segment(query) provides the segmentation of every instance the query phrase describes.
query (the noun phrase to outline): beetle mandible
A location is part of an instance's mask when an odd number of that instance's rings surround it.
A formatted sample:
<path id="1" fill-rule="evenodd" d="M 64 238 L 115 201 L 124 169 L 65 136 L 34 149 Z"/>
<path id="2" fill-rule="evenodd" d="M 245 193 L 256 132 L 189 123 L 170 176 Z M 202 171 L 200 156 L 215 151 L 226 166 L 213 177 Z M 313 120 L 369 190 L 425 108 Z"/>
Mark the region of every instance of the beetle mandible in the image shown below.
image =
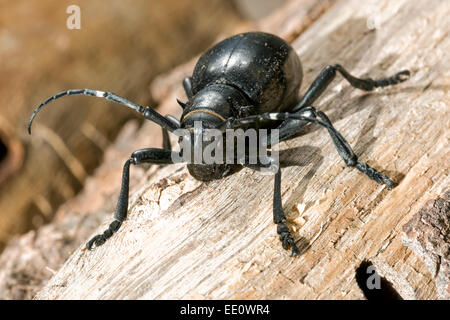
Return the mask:
<path id="1" fill-rule="evenodd" d="M 186 77 L 182 83 L 189 101 L 185 102 L 177 101 L 183 109 L 180 121 L 169 115 L 164 117 L 149 107 L 144 107 L 110 92 L 88 89 L 75 89 L 61 92 L 49 98 L 36 108 L 29 121 L 28 131 L 31 135 L 31 127 L 34 117 L 46 104 L 63 96 L 78 95 L 85 95 L 103 98 L 126 106 L 133 109 L 163 128 L 163 148 L 146 148 L 135 151 L 124 164 L 121 188 L 113 221 L 105 232 L 95 236 L 85 246 L 90 250 L 95 245 L 100 246 L 118 230 L 128 215 L 129 166 L 143 163 L 162 164 L 173 164 L 172 153 L 168 133 L 180 129 L 192 129 L 195 121 L 201 121 L 204 128 L 233 129 L 249 127 L 258 128 L 275 128 L 279 130 L 279 141 L 285 141 L 297 136 L 306 124 L 315 123 L 327 129 L 338 153 L 342 158 L 347 166 L 354 167 L 378 183 L 385 184 L 389 189 L 395 185 L 393 181 L 367 164 L 360 161 L 345 138 L 337 131 L 324 113 L 314 108 L 313 104 L 339 72 L 353 87 L 367 91 L 380 87 L 398 84 L 408 79 L 410 75 L 409 70 L 403 70 L 390 77 L 374 80 L 370 78 L 360 79 L 351 75 L 339 64 L 326 66 L 314 81 L 303 96 L 299 98 L 299 91 L 303 76 L 301 62 L 294 49 L 286 42 L 277 36 L 261 32 L 248 32 L 227 38 L 206 51 L 199 59 L 194 69 L 192 77 Z M 281 189 L 281 171 L 278 167 L 274 177 L 273 218 L 283 248 L 287 250 L 291 247 L 293 257 L 300 254 L 293 237 L 286 224 L 286 217 L 282 208 Z M 205 181 L 220 179 L 235 172 L 242 164 L 220 164 L 188 163 L 187 167 L 191 175 L 198 180 Z"/>

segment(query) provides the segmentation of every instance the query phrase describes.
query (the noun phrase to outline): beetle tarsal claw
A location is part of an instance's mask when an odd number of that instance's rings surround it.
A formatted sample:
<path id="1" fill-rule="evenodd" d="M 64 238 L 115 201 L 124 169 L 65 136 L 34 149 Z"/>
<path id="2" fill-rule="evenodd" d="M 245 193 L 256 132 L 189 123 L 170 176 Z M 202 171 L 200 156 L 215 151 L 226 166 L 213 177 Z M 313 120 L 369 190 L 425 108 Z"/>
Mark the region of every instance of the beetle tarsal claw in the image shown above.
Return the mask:
<path id="1" fill-rule="evenodd" d="M 292 250 L 291 256 L 296 256 L 300 255 L 300 252 L 295 243 L 294 239 L 287 226 L 283 223 L 279 223 L 277 226 L 277 232 L 279 235 L 282 246 L 287 251 L 290 247 Z"/>
<path id="2" fill-rule="evenodd" d="M 93 245 L 100 246 L 105 243 L 106 239 L 101 235 L 100 234 L 95 236 L 86 244 L 86 248 L 89 250 L 92 250 Z"/>
<path id="3" fill-rule="evenodd" d="M 410 78 L 411 74 L 409 70 L 404 70 L 402 71 L 397 73 L 395 76 L 396 79 L 401 82 L 408 80 Z"/>

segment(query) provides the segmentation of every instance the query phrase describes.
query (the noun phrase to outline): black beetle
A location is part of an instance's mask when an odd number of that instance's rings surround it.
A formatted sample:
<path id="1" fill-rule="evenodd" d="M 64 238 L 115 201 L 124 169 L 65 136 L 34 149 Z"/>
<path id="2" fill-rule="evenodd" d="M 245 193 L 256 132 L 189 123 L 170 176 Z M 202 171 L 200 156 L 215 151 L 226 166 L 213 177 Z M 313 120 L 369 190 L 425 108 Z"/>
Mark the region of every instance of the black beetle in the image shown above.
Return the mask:
<path id="1" fill-rule="evenodd" d="M 259 32 L 250 32 L 233 36 L 222 41 L 211 48 L 200 57 L 196 65 L 192 77 L 184 78 L 183 85 L 188 98 L 187 102 L 178 101 L 184 110 L 180 121 L 171 116 L 164 117 L 149 107 L 144 107 L 109 92 L 87 89 L 76 89 L 59 93 L 47 99 L 35 110 L 29 121 L 28 130 L 31 135 L 32 122 L 38 111 L 45 105 L 51 101 L 67 95 L 86 95 L 103 98 L 122 104 L 135 110 L 163 128 L 163 149 L 148 148 L 135 151 L 124 165 L 121 189 L 115 214 L 115 219 L 104 233 L 96 236 L 87 243 L 87 248 L 91 249 L 93 245 L 101 245 L 116 232 L 126 218 L 128 209 L 129 169 L 131 164 L 149 163 L 160 164 L 168 164 L 173 163 L 168 131 L 173 132 L 179 128 L 192 129 L 195 121 L 201 121 L 204 128 L 233 129 L 246 127 L 257 128 L 275 128 L 279 130 L 279 141 L 284 141 L 297 136 L 306 123 L 315 123 L 327 129 L 338 152 L 348 166 L 355 167 L 380 184 L 386 184 L 390 189 L 394 184 L 389 178 L 364 163 L 360 162 L 345 138 L 335 129 L 326 115 L 312 106 L 314 102 L 323 92 L 339 72 L 353 87 L 368 91 L 378 88 L 396 84 L 406 80 L 411 73 L 407 70 L 402 71 L 391 77 L 374 80 L 369 78 L 361 79 L 351 76 L 341 65 L 330 65 L 325 67 L 301 99 L 298 95 L 302 79 L 302 69 L 299 57 L 290 45 L 275 35 Z M 278 167 L 275 177 L 273 209 L 274 219 L 283 248 L 292 250 L 292 257 L 300 253 L 286 224 L 286 218 L 282 208 L 281 193 L 281 172 Z M 190 163 L 187 168 L 194 178 L 204 181 L 219 179 L 234 172 L 241 165 Z"/>

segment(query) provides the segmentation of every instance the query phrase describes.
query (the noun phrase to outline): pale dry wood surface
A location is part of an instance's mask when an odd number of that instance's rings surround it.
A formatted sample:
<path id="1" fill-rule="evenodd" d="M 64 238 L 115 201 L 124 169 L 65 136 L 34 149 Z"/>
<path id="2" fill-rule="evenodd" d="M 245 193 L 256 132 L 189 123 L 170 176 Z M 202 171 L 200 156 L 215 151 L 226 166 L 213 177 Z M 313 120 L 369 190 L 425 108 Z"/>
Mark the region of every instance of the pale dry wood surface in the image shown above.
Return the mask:
<path id="1" fill-rule="evenodd" d="M 92 176 L 87 178 L 83 189 L 78 195 L 59 207 L 51 223 L 13 239 L 0 256 L 0 299 L 28 299 L 33 297 L 77 248 L 87 240 L 100 224 L 110 217 L 116 203 L 119 190 L 123 162 L 134 149 L 145 147 L 161 147 L 161 129 L 147 121 L 143 127 L 139 127 L 135 121 L 131 121 L 122 130 L 119 136 L 105 151 L 102 163 Z M 280 10 L 259 22 L 261 25 L 258 29 L 274 32 L 286 38 L 294 38 L 303 31 L 335 2 L 334 0 L 291 0 Z M 161 77 L 162 81 L 154 81 L 160 84 L 152 86 L 151 96 L 168 103 L 156 107 L 164 114 L 170 113 L 179 116 L 180 107 L 175 103 L 175 97 L 185 97 L 180 84 L 183 75 L 191 74 L 196 58 Z M 214 19 L 215 15 L 208 15 L 208 8 L 200 14 L 205 15 L 216 24 L 214 30 L 202 28 L 201 32 L 213 32 L 220 29 L 223 33 L 217 40 L 232 34 L 249 30 L 254 30 L 255 26 L 248 23 L 243 24 L 234 22 L 225 11 L 217 11 L 220 19 Z M 132 170 L 132 187 L 145 175 L 148 179 L 158 168 L 153 166 L 147 173 L 143 167 L 137 167 Z M 99 107 L 103 106 L 115 111 L 122 110 L 118 105 L 85 99 Z M 148 103 L 139 95 L 123 95 L 142 104 Z M 184 50 L 180 57 L 185 59 L 189 54 Z M 173 98 L 165 100 L 164 96 L 170 93 Z M 235 30 L 231 31 L 226 27 L 231 24 Z M 177 19 L 176 15 L 170 14 L 171 19 Z M 190 34 L 197 39 L 199 35 Z M 152 59 L 150 63 L 154 64 L 156 60 Z M 189 16 L 189 10 L 184 12 Z M 148 86 L 145 80 L 143 86 Z M 63 106 L 57 109 L 67 109 Z M 73 151 L 68 144 L 69 151 Z M 67 98 L 66 102 L 73 101 Z M 134 113 L 135 118 L 140 116 Z M 41 176 L 43 172 L 37 171 Z"/>
<path id="2" fill-rule="evenodd" d="M 381 77 L 405 69 L 413 71 L 408 83 L 370 93 L 353 89 L 339 76 L 315 105 L 327 113 L 337 128 L 349 141 L 360 158 L 399 183 L 391 192 L 372 181 L 355 169 L 347 168 L 339 157 L 325 130 L 311 126 L 300 138 L 281 144 L 283 204 L 302 255 L 294 259 L 281 248 L 272 219 L 273 178 L 245 169 L 223 180 L 203 183 L 194 180 L 182 166 L 153 167 L 147 174 L 133 168 L 129 217 L 118 233 L 105 244 L 91 252 L 79 248 L 37 295 L 36 299 L 165 299 L 169 298 L 230 299 L 364 299 L 355 279 L 355 271 L 363 261 L 370 261 L 404 299 L 438 299 L 435 279 L 419 256 L 402 244 L 402 228 L 427 201 L 442 195 L 449 185 L 448 171 L 449 165 L 449 104 L 450 72 L 448 56 L 450 49 L 450 4 L 446 1 L 353 1 L 339 1 L 292 42 L 303 62 L 305 77 L 303 91 L 326 64 L 340 63 L 357 76 Z M 162 110 L 172 109 L 175 96 L 181 96 L 178 88 L 162 102 Z M 112 218 L 108 218 L 95 233 L 104 229 Z"/>

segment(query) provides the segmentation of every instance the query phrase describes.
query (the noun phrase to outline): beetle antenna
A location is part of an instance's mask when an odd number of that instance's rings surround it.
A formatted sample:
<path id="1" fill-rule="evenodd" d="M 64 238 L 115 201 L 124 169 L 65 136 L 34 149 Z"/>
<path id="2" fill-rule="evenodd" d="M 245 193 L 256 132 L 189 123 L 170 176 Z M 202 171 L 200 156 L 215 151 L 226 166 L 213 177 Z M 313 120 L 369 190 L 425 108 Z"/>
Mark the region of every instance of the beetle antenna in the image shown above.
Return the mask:
<path id="1" fill-rule="evenodd" d="M 96 90 L 88 89 L 73 89 L 58 93 L 51 97 L 47 99 L 36 108 L 31 117 L 28 124 L 28 133 L 31 134 L 31 129 L 32 123 L 35 117 L 40 110 L 51 101 L 58 99 L 64 96 L 77 95 L 82 95 L 98 97 L 106 99 L 126 106 L 144 115 L 145 118 L 151 120 L 155 122 L 164 128 L 170 131 L 177 129 L 174 124 L 169 121 L 149 107 L 144 107 L 117 95 L 113 93 Z"/>

